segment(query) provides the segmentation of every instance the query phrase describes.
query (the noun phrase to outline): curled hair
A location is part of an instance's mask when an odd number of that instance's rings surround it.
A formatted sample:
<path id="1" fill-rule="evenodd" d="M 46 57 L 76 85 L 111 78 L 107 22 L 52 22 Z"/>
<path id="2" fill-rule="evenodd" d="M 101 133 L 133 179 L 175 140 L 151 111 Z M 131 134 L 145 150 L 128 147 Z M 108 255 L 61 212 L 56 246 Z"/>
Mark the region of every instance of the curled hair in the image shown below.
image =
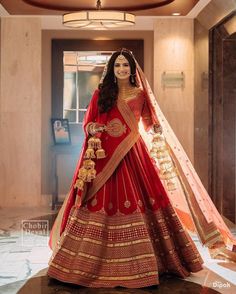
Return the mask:
<path id="1" fill-rule="evenodd" d="M 129 50 L 123 48 L 123 49 L 117 51 L 112 54 L 107 65 L 107 69 L 106 74 L 103 80 L 99 85 L 100 92 L 99 93 L 98 105 L 100 113 L 108 112 L 116 103 L 118 96 L 118 86 L 116 82 L 115 81 L 114 68 L 114 64 L 117 57 L 121 54 L 128 60 L 130 66 L 131 72 L 131 74 L 129 78 L 130 85 L 137 88 L 138 84 L 136 78 L 136 64 L 134 58 L 132 54 Z"/>

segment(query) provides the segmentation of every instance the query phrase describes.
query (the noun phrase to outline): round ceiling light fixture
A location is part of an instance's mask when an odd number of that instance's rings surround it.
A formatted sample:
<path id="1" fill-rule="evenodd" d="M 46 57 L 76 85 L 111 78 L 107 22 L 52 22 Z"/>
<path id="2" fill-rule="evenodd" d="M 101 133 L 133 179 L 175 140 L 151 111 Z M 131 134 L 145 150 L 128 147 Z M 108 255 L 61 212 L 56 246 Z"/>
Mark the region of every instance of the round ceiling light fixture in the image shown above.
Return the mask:
<path id="1" fill-rule="evenodd" d="M 175 12 L 171 14 L 174 16 L 180 16 L 182 14 L 178 12 Z"/>
<path id="2" fill-rule="evenodd" d="M 127 12 L 111 10 L 101 10 L 101 1 L 97 0 L 96 10 L 81 11 L 77 12 L 67 13 L 63 15 L 63 25 L 72 28 L 85 28 L 89 29 L 104 28 L 113 28 L 130 26 L 135 24 L 135 15 Z"/>

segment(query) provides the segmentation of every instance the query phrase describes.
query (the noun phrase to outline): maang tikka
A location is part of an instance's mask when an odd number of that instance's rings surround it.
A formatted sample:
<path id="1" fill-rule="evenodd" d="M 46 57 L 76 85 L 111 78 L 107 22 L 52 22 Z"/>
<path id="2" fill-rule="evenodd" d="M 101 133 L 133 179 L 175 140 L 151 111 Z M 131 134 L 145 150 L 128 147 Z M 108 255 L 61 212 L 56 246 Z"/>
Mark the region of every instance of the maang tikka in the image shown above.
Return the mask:
<path id="1" fill-rule="evenodd" d="M 122 54 L 123 52 L 123 48 L 122 48 L 120 53 L 117 58 L 119 59 L 117 60 L 124 60 L 125 58 L 126 57 Z"/>

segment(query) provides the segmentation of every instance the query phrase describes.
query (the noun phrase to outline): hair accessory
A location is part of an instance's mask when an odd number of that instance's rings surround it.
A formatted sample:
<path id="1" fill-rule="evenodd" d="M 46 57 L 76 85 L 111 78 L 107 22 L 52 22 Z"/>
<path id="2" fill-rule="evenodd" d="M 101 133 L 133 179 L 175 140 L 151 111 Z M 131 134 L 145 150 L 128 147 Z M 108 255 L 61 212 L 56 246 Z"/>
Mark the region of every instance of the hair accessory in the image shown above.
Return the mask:
<path id="1" fill-rule="evenodd" d="M 117 59 L 121 61 L 125 59 L 125 56 L 121 53 L 122 54 L 118 55 Z"/>
<path id="2" fill-rule="evenodd" d="M 123 54 L 124 48 L 122 48 L 119 55 L 118 55 L 117 59 L 120 60 L 124 60 L 125 58 L 125 56 Z"/>

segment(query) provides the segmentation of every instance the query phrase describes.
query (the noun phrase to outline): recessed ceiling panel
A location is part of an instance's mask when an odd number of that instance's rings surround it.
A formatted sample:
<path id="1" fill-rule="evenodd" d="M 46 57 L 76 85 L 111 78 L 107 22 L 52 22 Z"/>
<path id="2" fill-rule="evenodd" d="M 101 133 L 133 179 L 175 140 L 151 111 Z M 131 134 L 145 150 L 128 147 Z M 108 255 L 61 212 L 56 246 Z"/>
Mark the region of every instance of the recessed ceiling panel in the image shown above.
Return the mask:
<path id="1" fill-rule="evenodd" d="M 81 10 L 96 9 L 96 4 L 97 0 L 80 0 L 82 1 L 74 0 L 9 0 L 1 0 L 2 6 L 7 10 L 9 14 L 14 15 L 59 15 L 71 11 Z M 199 0 L 128 0 L 101 0 L 102 9 L 130 11 L 137 15 L 148 16 L 168 16 L 175 12 L 185 15 L 196 5 Z"/>

